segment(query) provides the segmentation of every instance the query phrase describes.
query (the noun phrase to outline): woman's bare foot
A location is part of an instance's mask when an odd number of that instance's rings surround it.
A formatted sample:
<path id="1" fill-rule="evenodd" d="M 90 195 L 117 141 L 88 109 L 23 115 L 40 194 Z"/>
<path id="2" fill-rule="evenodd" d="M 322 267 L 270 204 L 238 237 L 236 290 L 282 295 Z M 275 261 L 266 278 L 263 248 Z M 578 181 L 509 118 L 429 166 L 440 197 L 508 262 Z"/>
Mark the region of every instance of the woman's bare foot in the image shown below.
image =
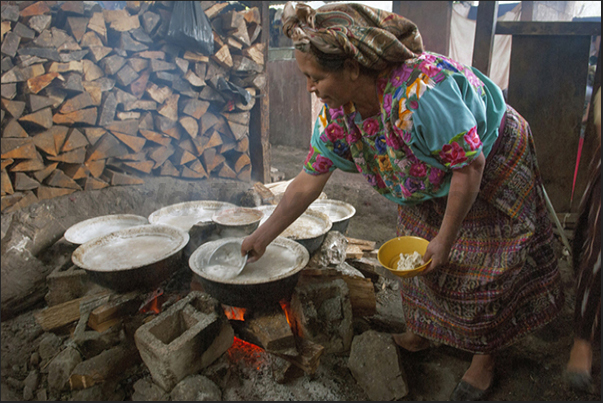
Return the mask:
<path id="1" fill-rule="evenodd" d="M 399 334 L 392 334 L 394 340 L 397 345 L 411 352 L 417 352 L 429 348 L 430 344 L 429 340 L 410 332 L 406 332 Z"/>
<path id="2" fill-rule="evenodd" d="M 571 372 L 580 373 L 590 374 L 592 366 L 592 349 L 591 344 L 589 341 L 577 338 L 575 338 L 570 354 L 570 357 L 566 367 L 567 371 Z"/>
<path id="3" fill-rule="evenodd" d="M 491 386 L 494 376 L 494 357 L 490 355 L 475 354 L 473 357 L 472 362 L 470 366 L 461 379 L 476 388 L 484 391 Z"/>

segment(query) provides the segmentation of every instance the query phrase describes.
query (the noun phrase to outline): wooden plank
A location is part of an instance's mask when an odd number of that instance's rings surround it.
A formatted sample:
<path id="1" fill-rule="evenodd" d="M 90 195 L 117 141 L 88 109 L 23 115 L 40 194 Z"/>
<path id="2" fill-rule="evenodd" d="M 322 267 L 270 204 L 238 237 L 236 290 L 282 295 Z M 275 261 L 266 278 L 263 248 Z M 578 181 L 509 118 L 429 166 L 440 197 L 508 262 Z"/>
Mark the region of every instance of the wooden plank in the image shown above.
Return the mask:
<path id="1" fill-rule="evenodd" d="M 589 36 L 601 36 L 601 24 L 598 22 L 570 22 L 566 21 L 528 22 L 522 21 L 518 22 L 510 21 L 501 21 L 497 23 L 495 33 L 498 35 L 547 35 L 580 36 L 584 35 Z"/>
<path id="2" fill-rule="evenodd" d="M 591 44 L 591 36 L 521 35 L 513 35 L 508 92 L 508 101 L 529 123 L 533 134 L 540 171 L 554 209 L 558 213 L 571 212 L 571 192 L 567 189 L 573 182 L 573 176 L 580 136 L 580 130 L 586 94 L 589 51 Z M 581 195 L 586 186 L 586 175 L 577 177 L 575 193 Z M 582 157 L 587 162 L 594 151 L 595 147 L 585 145 Z M 564 85 L 551 85 L 552 81 L 562 83 Z M 546 78 L 541 74 L 543 70 L 547 71 Z M 539 58 L 533 58 L 534 54 L 539 54 Z M 495 182 L 488 186 L 499 186 Z"/>
<path id="3" fill-rule="evenodd" d="M 267 78 L 265 87 L 261 94 L 259 102 L 259 108 L 255 108 L 252 112 L 252 116 L 250 124 L 250 156 L 252 163 L 252 178 L 268 184 L 271 180 L 270 173 L 270 121 L 269 117 L 270 111 L 270 83 Z M 261 36 L 259 40 L 263 45 L 267 53 L 269 47 L 270 33 L 271 20 L 269 8 L 269 3 L 260 1 L 253 1 L 248 4 L 250 8 L 257 7 L 260 12 L 262 29 Z"/>
<path id="4" fill-rule="evenodd" d="M 479 3 L 477 14 L 477 20 L 475 37 L 474 42 L 474 49 L 472 62 L 472 66 L 476 68 L 488 77 L 490 70 L 493 45 L 496 28 L 498 11 L 498 1 L 485 1 Z"/>

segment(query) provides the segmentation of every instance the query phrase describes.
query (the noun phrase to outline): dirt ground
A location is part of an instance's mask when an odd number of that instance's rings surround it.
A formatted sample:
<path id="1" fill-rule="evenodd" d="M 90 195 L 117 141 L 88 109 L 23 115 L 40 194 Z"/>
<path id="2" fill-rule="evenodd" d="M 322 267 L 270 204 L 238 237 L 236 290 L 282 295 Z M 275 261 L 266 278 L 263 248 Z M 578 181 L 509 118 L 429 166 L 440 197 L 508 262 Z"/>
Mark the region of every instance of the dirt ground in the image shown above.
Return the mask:
<path id="1" fill-rule="evenodd" d="M 574 304 L 573 277 L 570 265 L 559 247 L 561 259 L 561 271 L 566 294 L 566 304 L 562 313 L 555 321 L 501 352 L 498 358 L 495 385 L 487 400 L 529 401 L 533 400 L 568 401 L 601 400 L 601 391 L 598 385 L 594 394 L 577 394 L 568 390 L 561 379 L 569 354 L 573 336 L 572 312 Z M 254 356 L 240 362 L 223 391 L 223 401 L 273 400 L 314 401 L 342 400 L 353 401 L 367 400 L 367 396 L 347 369 L 347 356 L 328 355 L 323 357 L 317 373 L 311 377 L 307 375 L 285 384 L 276 384 L 271 373 L 269 354 L 259 352 Z M 355 206 L 357 213 L 351 220 L 347 236 L 376 241 L 378 246 L 395 235 L 396 207 L 371 189 L 360 176 L 335 171 L 324 191 L 329 198 L 348 202 Z M 410 392 L 402 401 L 429 401 L 446 400 L 470 363 L 470 355 L 445 346 L 440 346 L 418 353 L 400 352 L 403 366 L 407 375 Z M 38 306 L 14 318 L 2 322 L 1 342 L 2 400 L 23 400 L 23 385 L 29 372 L 36 369 L 34 356 L 44 334 L 32 315 L 44 306 Z M 385 332 L 401 331 L 403 320 L 395 277 L 384 279 L 384 292 L 377 295 L 381 314 L 387 316 L 378 330 Z M 271 164 L 287 180 L 293 178 L 300 170 L 307 150 L 276 145 L 271 152 Z M 595 351 L 593 375 L 595 385 L 601 384 L 600 348 Z M 122 213 L 137 213 L 137 201 L 133 199 L 119 202 L 128 207 Z M 123 388 L 130 391 L 135 380 L 149 374 L 143 371 L 128 379 Z M 145 210 L 138 213 L 146 216 L 156 206 L 146 205 Z M 357 323 L 355 328 L 359 331 L 372 324 L 368 323 Z M 98 205 L 90 207 L 103 214 Z M 70 396 L 64 395 L 60 399 L 67 400 Z M 128 199 L 123 191 L 119 196 Z"/>

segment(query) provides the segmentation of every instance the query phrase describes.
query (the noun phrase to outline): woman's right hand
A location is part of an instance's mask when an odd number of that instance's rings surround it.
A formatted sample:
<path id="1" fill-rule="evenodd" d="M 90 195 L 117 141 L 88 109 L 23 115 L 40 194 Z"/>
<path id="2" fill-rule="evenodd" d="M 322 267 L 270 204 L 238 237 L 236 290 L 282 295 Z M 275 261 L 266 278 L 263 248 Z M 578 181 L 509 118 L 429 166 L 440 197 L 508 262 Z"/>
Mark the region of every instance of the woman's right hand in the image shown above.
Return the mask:
<path id="1" fill-rule="evenodd" d="M 256 231 L 244 239 L 241 248 L 241 254 L 243 255 L 248 254 L 248 258 L 247 262 L 250 263 L 254 262 L 258 260 L 262 257 L 265 252 L 267 245 L 263 245 L 258 236 Z"/>

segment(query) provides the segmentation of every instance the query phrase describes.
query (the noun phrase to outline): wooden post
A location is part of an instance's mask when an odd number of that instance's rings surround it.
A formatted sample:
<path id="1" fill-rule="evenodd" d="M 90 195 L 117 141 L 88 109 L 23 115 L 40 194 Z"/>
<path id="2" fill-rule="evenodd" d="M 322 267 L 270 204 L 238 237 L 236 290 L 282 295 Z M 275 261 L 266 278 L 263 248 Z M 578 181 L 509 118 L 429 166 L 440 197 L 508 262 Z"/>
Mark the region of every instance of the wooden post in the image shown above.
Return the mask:
<path id="1" fill-rule="evenodd" d="M 472 66 L 476 68 L 487 76 L 490 74 L 490 70 L 494 37 L 496 30 L 496 23 L 498 12 L 498 1 L 484 1 L 479 3 L 477 15 L 477 21 L 472 62 Z"/>
<path id="2" fill-rule="evenodd" d="M 444 55 L 449 55 L 451 21 L 452 13 L 452 1 L 392 1 L 392 11 L 397 14 L 409 19 L 416 24 L 423 39 L 423 43 L 426 50 L 435 52 Z"/>
<path id="3" fill-rule="evenodd" d="M 269 93 L 270 83 L 269 76 L 266 74 L 266 81 L 264 89 L 259 92 L 259 98 L 251 111 L 250 128 L 250 142 L 249 146 L 252 165 L 252 179 L 264 183 L 270 183 L 270 136 L 269 129 L 270 125 L 269 106 Z M 264 66 L 268 66 L 268 55 L 270 32 L 270 23 L 269 2 L 259 1 L 251 1 L 249 7 L 256 7 L 260 10 L 262 31 L 260 41 L 264 46 Z"/>
<path id="4" fill-rule="evenodd" d="M 521 11 L 520 20 L 523 21 L 531 21 L 533 20 L 534 10 L 534 1 L 521 1 Z"/>

